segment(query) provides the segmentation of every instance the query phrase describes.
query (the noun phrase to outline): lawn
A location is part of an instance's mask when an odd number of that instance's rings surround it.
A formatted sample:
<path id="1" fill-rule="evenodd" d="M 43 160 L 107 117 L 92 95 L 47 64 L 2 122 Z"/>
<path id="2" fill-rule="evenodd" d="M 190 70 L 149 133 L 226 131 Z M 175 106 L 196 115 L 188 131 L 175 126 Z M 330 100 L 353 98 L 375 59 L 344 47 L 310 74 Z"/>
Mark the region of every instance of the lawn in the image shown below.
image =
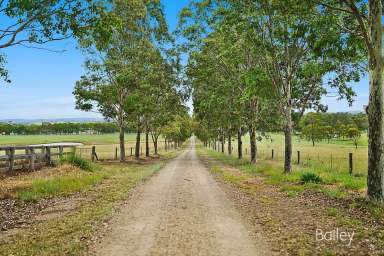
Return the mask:
<path id="1" fill-rule="evenodd" d="M 96 150 L 97 154 L 100 159 L 111 159 L 115 158 L 116 148 L 119 148 L 119 135 L 115 133 L 113 134 L 89 135 L 84 134 L 80 135 L 12 135 L 0 136 L 0 145 L 21 145 L 38 144 L 64 142 L 71 142 L 82 143 L 85 145 L 77 148 L 77 153 L 86 159 L 91 157 L 91 149 L 93 145 L 96 146 Z M 126 155 L 131 156 L 131 149 L 133 153 L 136 139 L 136 134 L 125 134 Z M 164 139 L 159 138 L 158 147 L 160 153 L 165 151 Z M 145 134 L 141 134 L 141 149 L 145 154 Z M 153 153 L 153 143 L 151 137 L 149 142 L 151 155 Z M 21 151 L 17 151 L 16 154 L 24 153 Z M 4 152 L 0 152 L 0 156 L 6 153 Z"/>
<path id="2" fill-rule="evenodd" d="M 313 147 L 311 142 L 300 138 L 299 136 L 293 136 L 293 152 L 292 157 L 294 170 L 297 166 L 298 155 L 297 151 L 300 151 L 300 166 L 326 170 L 332 170 L 341 173 L 349 173 L 349 153 L 353 153 L 353 173 L 362 175 L 366 175 L 367 171 L 367 157 L 368 153 L 367 144 L 367 137 L 365 133 L 361 138 L 357 150 L 350 140 L 331 140 L 329 144 L 327 141 L 316 142 L 315 147 Z M 270 138 L 264 138 L 260 141 L 257 142 L 258 152 L 258 158 L 264 160 L 271 160 L 272 156 L 272 149 L 274 152 L 274 161 L 282 165 L 284 158 L 284 138 L 283 134 L 270 134 Z M 249 136 L 243 136 L 243 152 L 245 159 L 249 159 L 250 151 Z M 237 140 L 232 141 L 233 154 L 237 155 Z M 227 154 L 227 142 L 224 149 Z"/>
<path id="3" fill-rule="evenodd" d="M 212 158 L 226 164 L 237 168 L 247 174 L 261 176 L 265 178 L 267 184 L 276 185 L 281 186 L 282 190 L 292 195 L 296 195 L 307 189 L 315 190 L 324 193 L 333 198 L 337 198 L 346 196 L 348 192 L 354 192 L 363 195 L 365 194 L 366 184 L 366 177 L 350 175 L 346 172 L 338 172 L 323 168 L 316 168 L 304 166 L 296 166 L 292 173 L 288 174 L 283 174 L 283 167 L 277 162 L 269 160 L 260 160 L 258 164 L 254 165 L 250 164 L 248 160 L 238 160 L 235 156 L 231 156 L 217 152 L 216 151 L 199 147 L 198 152 L 200 155 Z M 303 176 L 310 173 L 320 178 L 320 183 L 313 182 L 303 183 Z M 231 180 L 231 177 L 225 177 L 230 180 Z"/>
<path id="4" fill-rule="evenodd" d="M 0 145 L 17 145 L 40 144 L 44 143 L 67 142 L 73 142 L 82 143 L 86 145 L 112 144 L 119 144 L 119 134 L 114 133 L 112 134 L 99 134 L 93 135 L 89 134 L 73 135 L 6 135 L 0 136 Z M 136 138 L 136 134 L 125 134 L 125 140 L 129 143 L 134 143 Z M 145 141 L 145 135 L 141 133 L 141 141 Z"/>

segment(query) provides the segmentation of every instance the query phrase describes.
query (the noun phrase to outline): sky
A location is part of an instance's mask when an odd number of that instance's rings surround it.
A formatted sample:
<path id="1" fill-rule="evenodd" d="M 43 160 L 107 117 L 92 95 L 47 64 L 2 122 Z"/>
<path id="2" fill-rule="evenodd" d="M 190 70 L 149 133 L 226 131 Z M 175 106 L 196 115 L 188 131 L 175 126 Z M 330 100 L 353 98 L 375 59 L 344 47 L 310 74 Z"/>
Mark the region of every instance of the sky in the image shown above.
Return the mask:
<path id="1" fill-rule="evenodd" d="M 5 84 L 0 81 L 0 119 L 20 119 L 62 118 L 101 117 L 97 114 L 75 110 L 75 101 L 72 93 L 75 83 L 81 76 L 84 72 L 83 65 L 84 58 L 80 51 L 76 48 L 76 43 L 73 39 L 64 41 L 51 43 L 44 47 L 56 50 L 66 50 L 62 53 L 26 48 L 21 46 L 11 47 L 2 51 L 6 56 L 8 62 L 6 66 L 10 74 L 11 84 Z M 368 101 L 368 80 L 366 76 L 361 82 L 352 85 L 357 95 L 351 108 L 345 101 L 339 101 L 334 97 L 324 97 L 322 102 L 329 106 L 328 111 L 332 112 L 347 111 L 362 111 L 363 107 Z M 162 2 L 165 8 L 166 17 L 171 31 L 176 27 L 178 19 L 178 13 L 182 8 L 188 4 L 189 0 L 163 0 Z"/>

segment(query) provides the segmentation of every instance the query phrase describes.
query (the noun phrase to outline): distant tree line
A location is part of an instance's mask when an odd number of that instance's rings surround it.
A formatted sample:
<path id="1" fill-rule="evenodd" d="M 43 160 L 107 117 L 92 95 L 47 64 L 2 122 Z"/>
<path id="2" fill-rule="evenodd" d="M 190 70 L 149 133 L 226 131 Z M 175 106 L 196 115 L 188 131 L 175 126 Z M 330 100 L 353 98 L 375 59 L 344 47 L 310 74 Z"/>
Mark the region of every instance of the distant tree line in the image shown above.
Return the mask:
<path id="1" fill-rule="evenodd" d="M 94 134 L 98 134 L 113 133 L 118 132 L 117 124 L 106 122 L 98 122 L 80 123 L 64 122 L 62 123 L 53 123 L 31 124 L 20 124 L 4 123 L 0 123 L 0 134 L 3 135 L 17 134 L 18 135 L 27 135 L 50 134 L 78 134 L 82 133 L 87 132 Z M 125 131 L 129 133 L 129 130 Z"/>
<path id="2" fill-rule="evenodd" d="M 357 148 L 358 141 L 361 136 L 361 132 L 366 132 L 368 128 L 368 124 L 367 115 L 364 113 L 359 113 L 355 114 L 349 113 L 315 113 L 311 112 L 304 115 L 300 122 L 297 130 L 302 137 L 308 140 L 312 141 L 313 146 L 315 146 L 315 142 L 325 140 L 329 142 L 334 139 L 351 140 Z"/>

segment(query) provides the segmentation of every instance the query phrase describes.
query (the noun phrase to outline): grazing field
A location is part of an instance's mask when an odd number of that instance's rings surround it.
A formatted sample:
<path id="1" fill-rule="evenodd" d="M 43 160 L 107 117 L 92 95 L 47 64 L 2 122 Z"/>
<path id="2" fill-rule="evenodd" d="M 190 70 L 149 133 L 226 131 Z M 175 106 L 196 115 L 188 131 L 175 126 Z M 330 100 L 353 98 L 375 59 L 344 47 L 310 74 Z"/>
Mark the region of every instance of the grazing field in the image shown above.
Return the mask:
<path id="1" fill-rule="evenodd" d="M 78 147 L 77 152 L 81 157 L 87 158 L 91 158 L 91 149 L 93 145 L 95 145 L 97 154 L 100 159 L 110 159 L 115 158 L 116 148 L 119 148 L 119 135 L 116 133 L 112 134 L 86 135 L 87 134 L 78 135 L 12 135 L 0 136 L 0 145 L 18 145 L 41 144 L 47 143 L 70 142 L 84 143 L 84 146 Z M 131 147 L 134 154 L 134 149 L 136 137 L 136 134 L 125 134 L 126 148 L 126 155 L 131 156 Z M 159 153 L 165 150 L 164 139 L 160 137 L 158 143 L 158 147 Z M 141 134 L 141 149 L 145 155 L 145 134 Z M 151 154 L 154 153 L 152 138 L 149 136 L 149 145 Z M 4 154 L 4 152 L 0 153 L 0 154 Z"/>
<path id="2" fill-rule="evenodd" d="M 90 134 L 72 135 L 8 135 L 0 136 L 0 145 L 16 145 L 37 144 L 44 143 L 67 142 L 77 142 L 82 143 L 86 145 L 113 144 L 119 144 L 119 134 L 114 133 L 112 134 L 98 134 L 94 135 Z M 125 140 L 129 143 L 135 143 L 136 134 L 125 134 Z M 141 134 L 141 141 L 144 142 L 145 138 L 145 134 Z"/>
<path id="3" fill-rule="evenodd" d="M 302 139 L 298 136 L 293 136 L 293 150 L 292 157 L 293 169 L 297 168 L 297 151 L 300 151 L 300 166 L 320 170 L 329 171 L 331 170 L 336 172 L 345 173 L 349 173 L 349 153 L 353 153 L 353 173 L 359 175 L 366 175 L 367 171 L 367 145 L 368 143 L 366 134 L 363 134 L 356 149 L 351 140 L 331 140 L 329 144 L 327 141 L 316 142 L 314 147 L 312 146 L 312 142 Z M 284 136 L 281 134 L 271 134 L 269 138 L 264 138 L 257 143 L 258 151 L 258 159 L 265 160 L 272 160 L 272 149 L 274 152 L 274 161 L 283 164 L 284 158 Z M 245 159 L 249 159 L 250 151 L 249 136 L 243 136 L 243 154 Z M 237 155 L 237 140 L 232 141 L 233 155 Z M 228 153 L 227 142 L 225 145 L 225 152 Z"/>

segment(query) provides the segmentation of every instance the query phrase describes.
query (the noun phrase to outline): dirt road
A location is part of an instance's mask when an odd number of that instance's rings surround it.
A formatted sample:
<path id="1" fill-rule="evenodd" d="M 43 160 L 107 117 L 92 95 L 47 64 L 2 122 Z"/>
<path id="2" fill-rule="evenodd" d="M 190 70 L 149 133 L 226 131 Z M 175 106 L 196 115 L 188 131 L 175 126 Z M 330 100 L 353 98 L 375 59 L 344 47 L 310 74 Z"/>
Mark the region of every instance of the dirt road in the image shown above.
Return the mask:
<path id="1" fill-rule="evenodd" d="M 111 230 L 101 242 L 93 249 L 96 255 L 180 255 L 239 255 L 243 256 L 250 255 L 268 255 L 267 249 L 262 239 L 250 235 L 239 214 L 219 186 L 199 160 L 196 155 L 193 139 L 189 148 L 178 157 L 165 166 L 160 172 L 139 189 L 122 210 L 113 220 L 110 226 Z"/>

